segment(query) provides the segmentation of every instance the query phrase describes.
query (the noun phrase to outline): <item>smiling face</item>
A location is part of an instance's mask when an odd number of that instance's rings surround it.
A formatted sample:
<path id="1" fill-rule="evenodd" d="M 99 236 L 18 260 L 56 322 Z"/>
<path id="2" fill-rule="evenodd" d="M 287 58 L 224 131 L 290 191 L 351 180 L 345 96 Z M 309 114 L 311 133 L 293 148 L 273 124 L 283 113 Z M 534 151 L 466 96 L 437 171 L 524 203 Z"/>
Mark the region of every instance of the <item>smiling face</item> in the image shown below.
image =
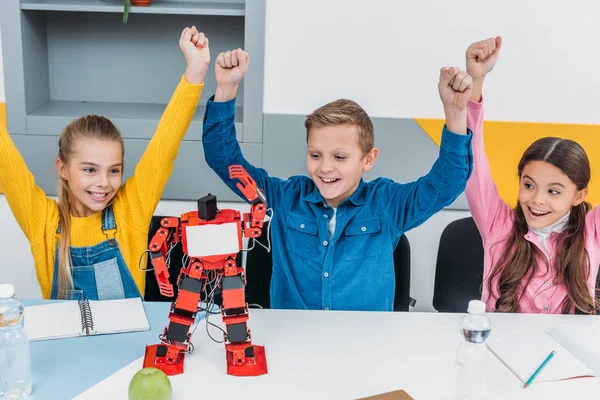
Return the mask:
<path id="1" fill-rule="evenodd" d="M 103 210 L 116 194 L 121 185 L 123 165 L 123 150 L 122 145 L 119 141 L 84 138 L 80 138 L 75 141 L 72 153 L 67 163 L 57 158 L 57 169 L 61 178 L 67 182 L 70 194 L 72 215 L 76 217 L 86 217 Z"/>
<path id="2" fill-rule="evenodd" d="M 371 169 L 378 154 L 378 150 L 374 148 L 365 155 L 358 142 L 358 127 L 354 125 L 332 125 L 334 126 L 315 127 L 310 130 L 308 140 L 307 167 L 309 174 L 329 206 L 336 207 L 343 201 L 351 196 L 357 188 L 361 180 L 363 171 Z"/>
<path id="3" fill-rule="evenodd" d="M 347 99 L 338 99 L 318 108 L 306 118 L 305 125 L 307 136 L 308 151 L 307 156 L 307 168 L 320 193 L 329 205 L 336 207 L 342 202 L 351 196 L 359 186 L 363 171 L 371 169 L 378 155 L 378 150 L 374 146 L 374 129 L 371 119 L 363 108 L 354 101 Z"/>
<path id="4" fill-rule="evenodd" d="M 577 206 L 583 202 L 587 193 L 587 188 L 580 190 L 567 175 L 558 168 L 545 161 L 531 161 L 524 166 L 521 176 L 519 191 L 519 203 L 528 225 L 532 228 L 543 228 L 556 222 L 570 211 L 572 206 Z"/>

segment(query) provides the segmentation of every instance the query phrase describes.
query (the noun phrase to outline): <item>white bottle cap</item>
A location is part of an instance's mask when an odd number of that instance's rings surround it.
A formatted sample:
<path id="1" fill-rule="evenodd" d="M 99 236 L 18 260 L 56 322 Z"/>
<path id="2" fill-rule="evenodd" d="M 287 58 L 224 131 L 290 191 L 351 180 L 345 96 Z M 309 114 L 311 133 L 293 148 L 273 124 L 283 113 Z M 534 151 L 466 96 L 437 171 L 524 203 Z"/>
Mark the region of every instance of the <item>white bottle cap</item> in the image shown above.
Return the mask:
<path id="1" fill-rule="evenodd" d="M 14 290 L 14 286 L 11 284 L 1 284 L 0 287 L 0 298 L 9 298 L 13 297 L 15 292 Z"/>
<path id="2" fill-rule="evenodd" d="M 486 305 L 487 304 L 482 301 L 478 300 L 471 300 L 468 305 L 468 310 L 466 311 L 470 314 L 481 315 L 485 314 L 486 309 Z"/>

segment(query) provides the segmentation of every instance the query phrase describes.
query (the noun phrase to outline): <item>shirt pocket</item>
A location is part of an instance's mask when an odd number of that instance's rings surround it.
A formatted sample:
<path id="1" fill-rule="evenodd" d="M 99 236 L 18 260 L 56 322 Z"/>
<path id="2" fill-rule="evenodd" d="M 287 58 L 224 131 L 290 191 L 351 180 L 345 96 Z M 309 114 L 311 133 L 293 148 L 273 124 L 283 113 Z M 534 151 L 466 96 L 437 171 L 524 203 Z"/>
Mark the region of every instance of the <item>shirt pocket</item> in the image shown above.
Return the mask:
<path id="1" fill-rule="evenodd" d="M 344 231 L 344 259 L 348 261 L 357 260 L 377 256 L 379 251 L 379 242 L 380 222 L 378 217 L 354 220 L 349 222 Z"/>
<path id="2" fill-rule="evenodd" d="M 296 255 L 305 259 L 314 259 L 314 252 L 318 244 L 317 225 L 314 219 L 310 219 L 293 213 L 289 213 L 286 220 L 287 231 L 286 240 L 286 244 L 287 250 Z"/>

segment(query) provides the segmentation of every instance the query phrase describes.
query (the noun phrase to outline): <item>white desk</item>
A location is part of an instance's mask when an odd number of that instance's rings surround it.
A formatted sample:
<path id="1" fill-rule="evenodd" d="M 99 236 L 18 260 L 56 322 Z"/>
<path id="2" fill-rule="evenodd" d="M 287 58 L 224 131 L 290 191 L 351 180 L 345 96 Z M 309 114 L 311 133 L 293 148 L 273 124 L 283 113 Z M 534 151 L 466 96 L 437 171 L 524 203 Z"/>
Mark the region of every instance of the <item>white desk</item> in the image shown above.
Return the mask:
<path id="1" fill-rule="evenodd" d="M 414 399 L 452 399 L 456 372 L 454 362 L 456 348 L 462 339 L 457 326 L 462 314 L 414 313 L 394 313 L 256 310 L 252 309 L 249 322 L 255 344 L 265 344 L 269 373 L 261 377 L 239 378 L 226 375 L 224 345 L 211 342 L 206 333 L 204 323 L 198 327 L 192 341 L 196 348 L 194 354 L 186 356 L 186 372 L 182 375 L 171 377 L 175 399 L 252 399 L 256 398 L 299 399 L 351 399 L 404 388 Z M 522 383 L 491 355 L 490 360 L 487 399 L 587 399 L 600 398 L 600 378 L 584 378 L 559 382 L 535 384 L 526 389 L 522 389 Z M 520 331 L 530 333 L 542 332 L 555 325 L 566 323 L 586 324 L 600 326 L 600 318 L 593 316 L 490 314 L 494 331 Z M 80 395 L 75 399 L 127 399 L 127 388 L 132 375 L 143 366 L 141 358 Z M 215 316 L 210 322 L 216 322 L 221 317 Z M 221 337 L 216 331 L 212 337 Z"/>

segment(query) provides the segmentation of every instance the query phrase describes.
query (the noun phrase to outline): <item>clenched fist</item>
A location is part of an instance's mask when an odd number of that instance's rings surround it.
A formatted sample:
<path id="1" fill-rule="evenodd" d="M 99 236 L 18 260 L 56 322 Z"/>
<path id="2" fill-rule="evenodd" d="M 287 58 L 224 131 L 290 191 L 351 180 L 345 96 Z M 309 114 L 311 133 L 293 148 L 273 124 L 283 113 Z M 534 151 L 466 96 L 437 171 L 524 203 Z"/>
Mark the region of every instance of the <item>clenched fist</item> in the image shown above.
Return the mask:
<path id="1" fill-rule="evenodd" d="M 205 35 L 197 30 L 195 26 L 190 27 L 192 28 L 187 27 L 183 30 L 180 39 L 179 44 L 186 61 L 187 65 L 185 77 L 188 82 L 197 84 L 203 82 L 210 63 L 210 59 L 209 42 Z"/>

